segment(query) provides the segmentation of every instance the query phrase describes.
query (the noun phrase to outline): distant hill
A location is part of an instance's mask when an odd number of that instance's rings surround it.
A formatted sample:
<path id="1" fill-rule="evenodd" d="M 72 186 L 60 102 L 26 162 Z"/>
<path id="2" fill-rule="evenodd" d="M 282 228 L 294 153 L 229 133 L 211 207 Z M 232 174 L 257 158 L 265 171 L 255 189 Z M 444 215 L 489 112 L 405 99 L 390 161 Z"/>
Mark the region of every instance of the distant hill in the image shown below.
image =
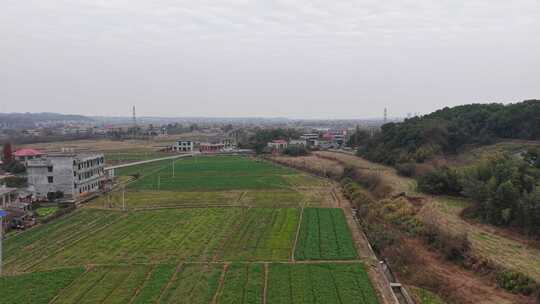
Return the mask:
<path id="1" fill-rule="evenodd" d="M 389 123 L 382 126 L 380 132 L 359 149 L 359 154 L 373 161 L 393 165 L 398 163 L 417 162 L 422 162 L 436 155 L 458 153 L 465 145 L 474 144 L 481 145 L 490 144 L 502 139 L 540 140 L 540 100 L 527 100 L 522 102 L 505 105 L 496 103 L 486 104 L 474 104 L 445 108 L 424 116 L 411 118 L 399 123 Z"/>
<path id="2" fill-rule="evenodd" d="M 76 115 L 53 113 L 48 113 L 0 113 L 0 125 L 7 127 L 14 128 L 32 128 L 38 125 L 42 124 L 60 122 L 91 122 L 94 120 L 92 118 L 80 115 Z"/>

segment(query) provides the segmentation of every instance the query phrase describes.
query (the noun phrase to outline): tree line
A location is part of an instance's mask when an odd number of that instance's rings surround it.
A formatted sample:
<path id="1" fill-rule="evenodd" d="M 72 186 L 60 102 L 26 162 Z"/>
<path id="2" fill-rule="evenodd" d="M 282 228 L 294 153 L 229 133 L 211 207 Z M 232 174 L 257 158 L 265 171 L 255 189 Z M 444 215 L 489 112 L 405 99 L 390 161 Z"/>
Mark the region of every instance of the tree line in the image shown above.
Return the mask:
<path id="1" fill-rule="evenodd" d="M 499 153 L 490 155 L 470 166 L 463 168 L 451 168 L 445 167 L 436 169 L 418 178 L 418 190 L 432 194 L 459 195 L 469 198 L 473 201 L 473 205 L 468 214 L 490 224 L 502 226 L 512 226 L 519 227 L 528 234 L 536 236 L 540 235 L 540 148 L 532 148 L 520 155 L 514 155 L 507 153 Z"/>
<path id="2" fill-rule="evenodd" d="M 505 105 L 496 103 L 488 104 L 474 104 L 445 108 L 424 116 L 411 118 L 399 123 L 388 123 L 382 126 L 381 130 L 363 144 L 358 151 L 359 155 L 373 161 L 391 165 L 411 162 L 421 163 L 439 154 L 454 154 L 462 150 L 465 145 L 476 144 L 489 144 L 499 139 L 513 139 L 536 140 L 540 139 L 540 100 L 529 100 L 518 103 Z"/>

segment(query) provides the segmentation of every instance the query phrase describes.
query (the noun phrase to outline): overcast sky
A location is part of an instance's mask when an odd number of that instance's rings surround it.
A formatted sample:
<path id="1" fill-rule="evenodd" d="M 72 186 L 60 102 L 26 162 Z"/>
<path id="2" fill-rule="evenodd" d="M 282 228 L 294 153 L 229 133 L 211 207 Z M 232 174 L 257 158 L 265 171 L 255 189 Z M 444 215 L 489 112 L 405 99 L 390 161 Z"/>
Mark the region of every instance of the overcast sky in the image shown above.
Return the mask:
<path id="1" fill-rule="evenodd" d="M 366 1 L 246 0 L 3 0 L 0 12 L 0 112 L 39 112 L 44 111 L 98 115 L 130 115 L 131 106 L 135 104 L 139 116 L 276 116 L 300 118 L 355 118 L 380 117 L 386 105 L 390 116 L 405 115 L 409 112 L 426 113 L 444 106 L 486 101 L 507 102 L 540 97 L 540 2 L 536 0 L 435 0 L 370 0 Z"/>

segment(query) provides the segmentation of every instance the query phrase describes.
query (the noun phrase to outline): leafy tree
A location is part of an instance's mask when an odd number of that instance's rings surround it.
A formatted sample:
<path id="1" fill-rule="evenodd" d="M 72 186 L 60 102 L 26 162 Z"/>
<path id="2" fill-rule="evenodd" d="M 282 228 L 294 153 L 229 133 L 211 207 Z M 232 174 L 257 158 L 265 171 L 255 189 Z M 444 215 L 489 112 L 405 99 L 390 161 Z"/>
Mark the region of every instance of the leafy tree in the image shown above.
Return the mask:
<path id="1" fill-rule="evenodd" d="M 355 132 L 351 134 L 347 142 L 347 145 L 351 147 L 355 147 L 363 145 L 368 142 L 370 138 L 370 133 L 366 130 L 360 129 L 360 127 L 356 126 Z"/>
<path id="2" fill-rule="evenodd" d="M 285 150 L 284 148 L 283 153 L 284 154 L 291 156 L 305 156 L 309 154 L 309 151 L 305 146 L 301 145 L 296 145 L 292 146 L 288 146 Z"/>
<path id="3" fill-rule="evenodd" d="M 462 187 L 459 182 L 458 172 L 455 170 L 444 167 L 444 168 L 439 169 L 431 171 L 423 175 L 418 178 L 418 189 L 424 192 L 437 195 L 442 194 L 459 195 L 462 189 Z"/>
<path id="4" fill-rule="evenodd" d="M 4 162 L 8 162 L 12 160 L 13 159 L 13 155 L 12 146 L 10 142 L 6 142 L 3 146 L 3 160 Z"/>

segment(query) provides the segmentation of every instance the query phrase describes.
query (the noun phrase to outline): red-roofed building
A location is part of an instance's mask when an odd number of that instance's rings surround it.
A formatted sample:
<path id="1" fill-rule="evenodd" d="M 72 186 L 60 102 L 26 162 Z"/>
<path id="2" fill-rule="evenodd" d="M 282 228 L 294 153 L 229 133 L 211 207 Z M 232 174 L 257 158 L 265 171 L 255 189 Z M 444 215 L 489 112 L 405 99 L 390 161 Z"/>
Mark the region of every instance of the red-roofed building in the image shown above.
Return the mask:
<path id="1" fill-rule="evenodd" d="M 26 161 L 32 159 L 39 158 L 44 154 L 39 151 L 34 149 L 28 148 L 22 148 L 24 149 L 19 149 L 13 153 L 14 158 L 18 161 L 23 162 L 21 163 L 26 163 Z"/>

